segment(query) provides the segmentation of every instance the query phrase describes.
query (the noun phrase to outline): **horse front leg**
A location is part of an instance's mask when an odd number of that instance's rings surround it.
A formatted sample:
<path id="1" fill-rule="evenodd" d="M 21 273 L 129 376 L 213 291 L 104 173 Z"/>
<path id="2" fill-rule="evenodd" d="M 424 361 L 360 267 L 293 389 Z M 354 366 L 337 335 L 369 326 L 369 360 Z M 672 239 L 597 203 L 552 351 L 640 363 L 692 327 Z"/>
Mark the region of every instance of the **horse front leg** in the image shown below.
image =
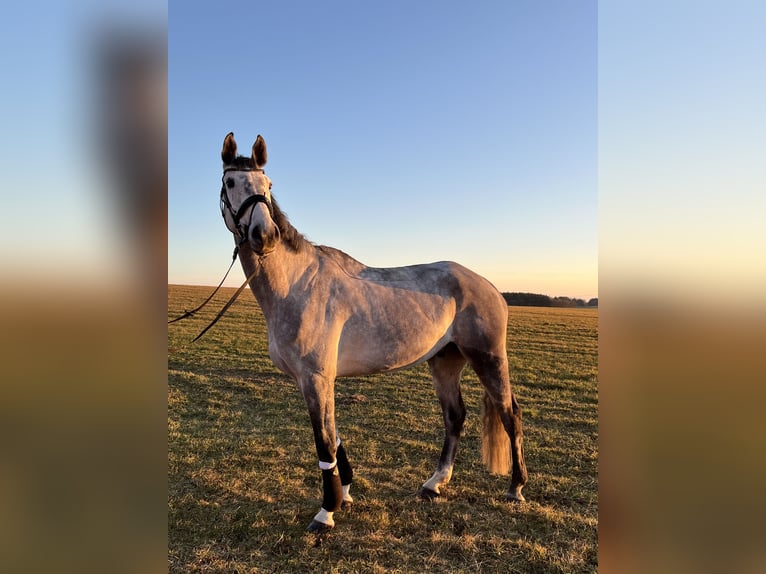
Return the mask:
<path id="1" fill-rule="evenodd" d="M 339 472 L 342 488 L 342 499 L 341 508 L 346 510 L 350 508 L 354 501 L 350 494 L 350 488 L 353 478 L 353 471 L 344 448 L 338 435 L 336 442 L 336 454 Z"/>
<path id="2" fill-rule="evenodd" d="M 334 380 L 315 373 L 299 381 L 300 387 L 308 408 L 314 435 L 316 449 L 322 474 L 323 494 L 322 506 L 308 527 L 307 531 L 319 533 L 334 527 L 335 523 L 333 515 L 343 504 L 353 502 L 348 492 L 352 477 L 352 472 L 345 451 L 336 435 L 334 407 Z"/>

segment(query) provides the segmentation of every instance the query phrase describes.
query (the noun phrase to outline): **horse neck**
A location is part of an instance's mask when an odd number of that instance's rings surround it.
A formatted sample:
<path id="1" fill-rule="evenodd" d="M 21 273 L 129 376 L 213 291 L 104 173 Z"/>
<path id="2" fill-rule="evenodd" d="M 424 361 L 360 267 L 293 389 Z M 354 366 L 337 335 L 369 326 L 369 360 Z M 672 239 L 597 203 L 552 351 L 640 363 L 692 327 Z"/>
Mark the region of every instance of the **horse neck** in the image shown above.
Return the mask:
<path id="1" fill-rule="evenodd" d="M 247 276 L 254 275 L 250 282 L 250 287 L 264 314 L 268 318 L 278 303 L 287 299 L 292 287 L 308 268 L 315 264 L 317 260 L 317 254 L 313 245 L 308 244 L 303 248 L 297 251 L 280 242 L 273 252 L 263 257 L 257 256 L 245 243 L 240 250 L 239 255 L 243 269 Z"/>

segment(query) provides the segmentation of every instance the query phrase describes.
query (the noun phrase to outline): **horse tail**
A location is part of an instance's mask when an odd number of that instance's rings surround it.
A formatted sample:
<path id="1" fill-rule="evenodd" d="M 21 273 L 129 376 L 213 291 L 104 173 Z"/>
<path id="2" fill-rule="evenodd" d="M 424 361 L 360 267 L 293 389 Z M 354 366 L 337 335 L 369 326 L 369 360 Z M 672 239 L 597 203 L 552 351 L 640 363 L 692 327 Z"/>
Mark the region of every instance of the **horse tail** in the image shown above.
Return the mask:
<path id="1" fill-rule="evenodd" d="M 482 460 L 490 472 L 504 475 L 508 474 L 511 462 L 510 453 L 510 440 L 500 418 L 500 412 L 485 389 L 482 404 Z"/>

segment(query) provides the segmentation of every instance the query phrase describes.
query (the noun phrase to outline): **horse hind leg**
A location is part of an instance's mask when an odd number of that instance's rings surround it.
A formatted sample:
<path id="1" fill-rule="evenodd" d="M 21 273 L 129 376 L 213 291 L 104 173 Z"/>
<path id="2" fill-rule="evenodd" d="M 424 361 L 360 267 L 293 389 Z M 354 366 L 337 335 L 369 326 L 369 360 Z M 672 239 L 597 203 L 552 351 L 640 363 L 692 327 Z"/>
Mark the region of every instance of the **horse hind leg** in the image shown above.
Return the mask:
<path id="1" fill-rule="evenodd" d="M 520 493 L 528 478 L 523 451 L 523 434 L 521 410 L 510 386 L 507 357 L 504 350 L 495 353 L 471 351 L 468 355 L 469 364 L 476 372 L 485 390 L 483 405 L 483 459 L 490 471 L 506 475 L 511 466 L 511 486 L 505 497 L 512 501 L 525 501 L 525 497 Z"/>
<path id="2" fill-rule="evenodd" d="M 443 446 L 436 471 L 431 478 L 422 485 L 420 492 L 421 497 L 431 500 L 441 495 L 441 488 L 448 483 L 451 478 L 459 439 L 465 420 L 466 410 L 459 387 L 460 377 L 466 361 L 458 349 L 454 344 L 449 344 L 428 361 L 437 395 L 441 405 L 445 430 L 445 437 Z"/>
<path id="3" fill-rule="evenodd" d="M 505 497 L 511 501 L 516 501 L 523 502 L 525 499 L 521 492 L 528 479 L 528 475 L 525 463 L 523 451 L 523 442 L 522 413 L 515 396 L 512 392 L 511 399 L 512 404 L 510 409 L 506 408 L 505 412 L 501 413 L 501 418 L 511 441 L 512 456 L 513 460 L 511 486 Z"/>

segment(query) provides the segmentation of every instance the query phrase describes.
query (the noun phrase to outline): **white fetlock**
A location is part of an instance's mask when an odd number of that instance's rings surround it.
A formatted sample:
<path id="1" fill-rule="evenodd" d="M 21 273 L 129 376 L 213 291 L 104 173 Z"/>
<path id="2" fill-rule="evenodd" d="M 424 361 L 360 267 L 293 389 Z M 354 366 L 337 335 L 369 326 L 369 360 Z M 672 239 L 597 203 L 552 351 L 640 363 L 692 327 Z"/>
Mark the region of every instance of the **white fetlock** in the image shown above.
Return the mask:
<path id="1" fill-rule="evenodd" d="M 352 504 L 353 504 L 354 500 L 353 499 L 349 493 L 351 484 L 347 485 L 343 485 L 342 488 L 343 495 L 342 499 L 343 503 Z"/>
<path id="2" fill-rule="evenodd" d="M 423 484 L 422 488 L 428 490 L 435 492 L 437 494 L 441 494 L 440 488 L 448 483 L 451 478 L 452 472 L 452 468 L 445 470 L 437 470 L 430 479 Z"/>
<path id="3" fill-rule="evenodd" d="M 321 523 L 331 528 L 335 526 L 335 523 L 333 517 L 334 512 L 327 511 L 322 507 L 319 512 L 314 516 L 313 520 Z"/>

